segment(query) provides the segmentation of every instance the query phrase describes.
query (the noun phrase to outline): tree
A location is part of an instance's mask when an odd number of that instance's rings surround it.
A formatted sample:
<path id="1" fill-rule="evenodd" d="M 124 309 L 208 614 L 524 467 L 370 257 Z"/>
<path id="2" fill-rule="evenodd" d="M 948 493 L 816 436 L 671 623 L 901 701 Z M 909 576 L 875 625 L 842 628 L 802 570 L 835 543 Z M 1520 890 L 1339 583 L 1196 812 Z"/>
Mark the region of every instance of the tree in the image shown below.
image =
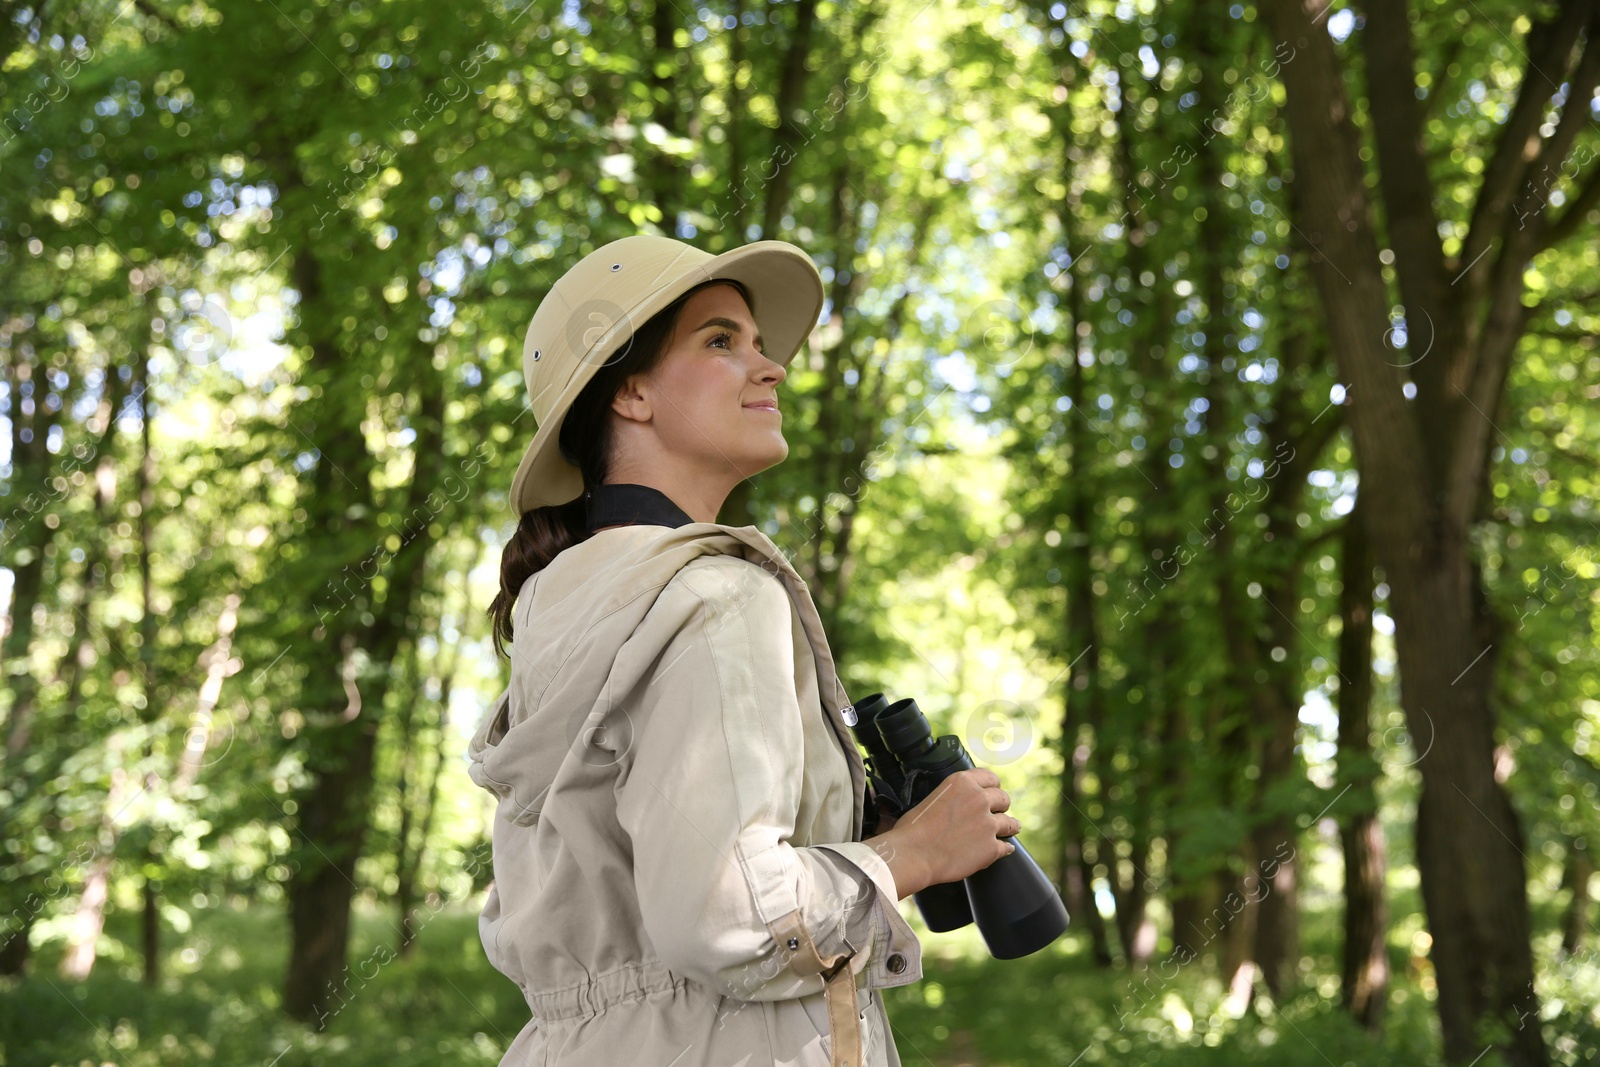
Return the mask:
<path id="1" fill-rule="evenodd" d="M 1370 1030 L 1377 1030 L 1383 1019 L 1389 974 L 1385 937 L 1387 931 L 1386 854 L 1374 785 L 1377 776 L 1370 739 L 1370 704 L 1372 692 L 1373 567 L 1359 498 L 1343 532 L 1338 659 L 1338 759 L 1340 775 L 1353 795 L 1340 826 L 1344 868 L 1345 915 L 1341 974 L 1341 1002 L 1355 1019 Z"/>
<path id="2" fill-rule="evenodd" d="M 1482 508 L 1498 413 L 1510 365 L 1535 306 L 1523 303 L 1530 261 L 1579 230 L 1600 192 L 1600 174 L 1573 183 L 1560 214 L 1547 210 L 1600 76 L 1600 3 L 1568 0 L 1524 36 L 1527 64 L 1476 193 L 1463 238 L 1448 253 L 1440 231 L 1413 54 L 1409 5 L 1369 5 L 1363 39 L 1367 78 L 1366 115 L 1376 148 L 1377 192 L 1369 195 L 1362 143 L 1322 0 L 1266 0 L 1262 6 L 1280 65 L 1299 196 L 1294 219 L 1317 250 L 1314 269 L 1341 376 L 1345 379 L 1369 537 L 1393 589 L 1402 700 L 1413 736 L 1434 738 L 1419 768 L 1424 784 L 1417 817 L 1417 852 L 1439 986 L 1438 1008 L 1450 1061 L 1469 1061 L 1493 1043 L 1520 1066 L 1546 1062 L 1534 990 L 1522 825 L 1495 771 L 1495 679 L 1505 636 L 1486 599 L 1471 534 Z M 1431 330 L 1431 347 L 1399 366 L 1390 347 L 1390 295 L 1372 202 L 1381 205 L 1409 337 Z"/>

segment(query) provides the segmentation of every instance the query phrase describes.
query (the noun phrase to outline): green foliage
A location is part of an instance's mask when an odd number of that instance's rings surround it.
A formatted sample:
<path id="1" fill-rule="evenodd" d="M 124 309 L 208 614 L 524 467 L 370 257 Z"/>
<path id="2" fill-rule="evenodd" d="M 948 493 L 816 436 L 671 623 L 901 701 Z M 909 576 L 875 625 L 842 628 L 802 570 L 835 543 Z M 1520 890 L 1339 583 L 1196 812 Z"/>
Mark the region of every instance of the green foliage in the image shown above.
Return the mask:
<path id="1" fill-rule="evenodd" d="M 317 1035 L 281 1018 L 286 895 L 343 841 L 360 909 L 352 962 L 390 945 L 401 888 L 459 903 L 486 883 L 487 798 L 463 773 L 461 750 L 507 668 L 490 654 L 484 610 L 499 588 L 499 550 L 516 526 L 503 495 L 532 427 L 521 374 L 521 334 L 552 280 L 592 247 L 638 231 L 672 234 L 713 252 L 772 236 L 804 246 L 827 279 L 827 314 L 783 384 L 789 460 L 738 487 L 721 520 L 755 524 L 791 553 L 820 607 L 849 693 L 909 695 L 1004 777 L 1034 851 L 1056 876 L 1077 849 L 1090 900 L 1111 916 L 1144 884 L 1161 961 L 1183 901 L 1208 901 L 1279 844 L 1315 853 L 1333 821 L 1375 805 L 1387 832 L 1394 990 L 1384 1037 L 1368 1039 L 1338 1011 L 1337 884 L 1303 878 L 1307 931 L 1292 995 L 1227 1014 L 1212 952 L 1149 1000 L 1090 959 L 1124 957 L 1114 922 L 1098 947 L 1084 906 L 1059 952 L 1009 964 L 932 960 L 927 981 L 889 996 L 906 1061 L 1018 1063 L 1426 1063 L 1438 1054 L 1410 824 L 1431 739 L 1403 717 L 1387 585 L 1379 578 L 1371 730 L 1372 754 L 1338 754 L 1340 540 L 1361 478 L 1312 272 L 1313 236 L 1297 232 L 1281 85 L 1254 4 L 824 3 L 802 46 L 799 3 L 751 4 L 671 8 L 675 40 L 657 42 L 649 5 L 278 3 L 33 4 L 0 19 L 0 414 L 6 752 L 0 803 L 0 916 L 32 930 L 33 974 L 0 1000 L 4 1063 L 495 1063 L 522 1019 L 516 989 L 487 970 L 468 913 L 444 913 Z M 1508 380 L 1473 546 L 1498 625 L 1497 756 L 1522 822 L 1547 1027 L 1559 1063 L 1591 1062 L 1600 989 L 1556 950 L 1582 860 L 1600 840 L 1600 636 L 1595 223 L 1595 211 L 1526 270 L 1528 325 Z M 1517 92 L 1531 13 L 1500 0 L 1471 11 L 1420 0 L 1414 42 L 1443 254 L 1459 254 L 1484 170 Z M 99 862 L 109 863 L 110 925 L 85 983 L 53 976 Z M 153 888 L 166 977 L 151 993 L 138 988 L 133 907 Z M 1338 44 L 1361 136 L 1373 139 L 1361 26 Z M 1395 303 L 1395 364 L 1428 359 L 1428 333 Z M 1581 189 L 1571 168 L 1544 192 L 1573 204 Z M 1572 150 L 1586 161 L 1600 141 L 1589 122 Z"/>
<path id="2" fill-rule="evenodd" d="M 193 925 L 169 947 L 162 988 L 150 991 L 138 983 L 136 914 L 116 911 L 109 922 L 104 965 L 84 984 L 67 984 L 44 975 L 5 985 L 0 1000 L 0 1047 L 11 1067 L 45 1067 L 107 1060 L 137 1067 L 273 1062 L 326 1067 L 419 1067 L 441 1061 L 492 1066 L 527 1017 L 515 986 L 488 967 L 478 942 L 474 908 L 446 906 L 421 928 L 414 958 L 393 959 L 394 925 L 386 913 L 359 912 L 352 954 L 355 975 L 323 1028 L 290 1023 L 277 1010 L 277 975 L 283 963 L 284 925 L 280 917 L 240 902 L 192 909 Z M 1429 999 L 1402 936 L 1391 938 L 1390 956 L 1397 978 L 1386 1036 L 1377 1040 L 1356 1028 L 1319 989 L 1337 948 L 1337 910 L 1320 906 L 1308 912 L 1309 974 L 1304 987 L 1280 1006 L 1263 998 L 1242 1014 L 1230 1007 L 1211 964 L 1159 957 L 1144 974 L 1094 969 L 1083 957 L 1080 932 L 1037 956 L 1002 963 L 988 959 L 973 939 L 951 943 L 925 933 L 924 981 L 884 992 L 896 1039 L 905 1062 L 978 1062 L 999 1067 L 1071 1062 L 1182 1067 L 1233 1063 L 1306 1065 L 1322 1063 L 1417 1067 L 1438 1062 Z M 1594 1000 L 1596 972 L 1583 961 L 1552 962 L 1546 993 L 1554 1006 L 1545 1025 L 1562 1064 L 1593 1063 L 1595 1025 L 1572 1005 Z M 42 972 L 55 962 L 48 949 L 40 957 Z M 1396 898 L 1410 911 L 1416 899 L 1400 892 Z"/>
<path id="3" fill-rule="evenodd" d="M 168 956 L 169 979 L 155 992 L 138 984 L 135 915 L 118 915 L 111 923 L 107 965 L 79 986 L 40 977 L 9 985 L 0 1001 L 0 1046 L 10 1067 L 37 1067 L 107 1060 L 137 1067 L 276 1062 L 304 1067 L 419 1067 L 444 1061 L 492 1066 L 527 1018 L 517 987 L 488 967 L 477 939 L 476 914 L 448 908 L 422 928 L 414 958 L 400 960 L 383 951 L 395 933 L 385 916 L 361 915 L 352 954 L 355 975 L 322 1028 L 290 1023 L 277 1010 L 276 976 L 283 963 L 284 923 L 259 909 L 222 907 L 196 910 L 194 926 Z M 1398 989 L 1390 1038 L 1380 1042 L 1360 1032 L 1332 1004 L 1309 988 L 1279 1008 L 1263 1000 L 1242 1016 L 1228 1009 L 1214 971 L 1205 964 L 1156 963 L 1146 976 L 1101 972 L 1082 959 L 1076 934 L 1055 948 L 1020 961 L 999 962 L 976 955 L 926 953 L 923 982 L 884 992 L 902 1060 L 939 1063 L 978 1062 L 1003 1067 L 1050 1063 L 1158 1064 L 1182 1067 L 1240 1062 L 1303 1065 L 1325 1062 L 1388 1066 L 1433 1064 L 1426 997 L 1409 980 Z M 1331 949 L 1332 926 L 1319 920 L 1321 948 Z"/>

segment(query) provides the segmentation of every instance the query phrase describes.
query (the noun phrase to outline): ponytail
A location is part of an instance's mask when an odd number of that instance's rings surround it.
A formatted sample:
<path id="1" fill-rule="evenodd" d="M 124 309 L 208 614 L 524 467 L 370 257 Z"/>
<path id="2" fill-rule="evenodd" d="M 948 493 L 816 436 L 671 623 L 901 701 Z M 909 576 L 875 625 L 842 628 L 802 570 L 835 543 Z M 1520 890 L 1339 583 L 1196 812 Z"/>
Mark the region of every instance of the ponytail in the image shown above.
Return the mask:
<path id="1" fill-rule="evenodd" d="M 588 539 L 587 490 L 605 483 L 612 461 L 613 422 L 610 404 L 627 377 L 648 374 L 661 362 L 669 346 L 680 311 L 694 293 L 711 285 L 726 284 L 738 288 L 753 312 L 751 297 L 743 285 L 730 279 L 716 279 L 694 286 L 636 330 L 605 363 L 579 393 L 563 421 L 557 443 L 562 456 L 582 472 L 585 491 L 569 503 L 532 508 L 521 515 L 515 532 L 503 550 L 500 571 L 500 588 L 488 611 L 492 621 L 492 637 L 498 655 L 508 656 L 504 644 L 514 639 L 512 616 L 516 599 L 526 581 L 551 563 L 564 550 Z"/>

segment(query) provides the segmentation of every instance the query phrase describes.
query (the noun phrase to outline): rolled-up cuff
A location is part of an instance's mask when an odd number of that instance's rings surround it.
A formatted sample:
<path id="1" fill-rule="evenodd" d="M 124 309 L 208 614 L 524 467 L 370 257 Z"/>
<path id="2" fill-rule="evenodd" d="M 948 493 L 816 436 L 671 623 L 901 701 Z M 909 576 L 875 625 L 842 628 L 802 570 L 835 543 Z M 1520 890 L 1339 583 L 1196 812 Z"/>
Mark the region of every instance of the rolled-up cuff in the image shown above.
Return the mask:
<path id="1" fill-rule="evenodd" d="M 887 864 L 870 845 L 863 842 L 845 842 L 812 846 L 837 854 L 828 861 L 866 875 L 860 906 L 851 908 L 846 922 L 845 937 L 856 952 L 850 963 L 860 989 L 896 987 L 918 981 L 922 978 L 921 945 L 914 932 L 900 911 L 895 882 Z"/>

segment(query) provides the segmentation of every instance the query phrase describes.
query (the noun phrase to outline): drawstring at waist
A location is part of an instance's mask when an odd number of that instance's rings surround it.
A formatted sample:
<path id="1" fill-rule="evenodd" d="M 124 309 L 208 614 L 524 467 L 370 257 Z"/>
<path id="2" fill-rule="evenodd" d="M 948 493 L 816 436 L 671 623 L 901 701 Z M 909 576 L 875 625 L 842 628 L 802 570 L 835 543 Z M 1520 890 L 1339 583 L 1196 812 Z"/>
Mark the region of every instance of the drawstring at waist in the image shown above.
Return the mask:
<path id="1" fill-rule="evenodd" d="M 640 999 L 652 993 L 688 987 L 690 979 L 673 975 L 661 961 L 633 963 L 601 973 L 574 985 L 540 992 L 523 991 L 534 1021 L 539 1023 L 566 1018 L 592 1016 L 618 1004 Z"/>

